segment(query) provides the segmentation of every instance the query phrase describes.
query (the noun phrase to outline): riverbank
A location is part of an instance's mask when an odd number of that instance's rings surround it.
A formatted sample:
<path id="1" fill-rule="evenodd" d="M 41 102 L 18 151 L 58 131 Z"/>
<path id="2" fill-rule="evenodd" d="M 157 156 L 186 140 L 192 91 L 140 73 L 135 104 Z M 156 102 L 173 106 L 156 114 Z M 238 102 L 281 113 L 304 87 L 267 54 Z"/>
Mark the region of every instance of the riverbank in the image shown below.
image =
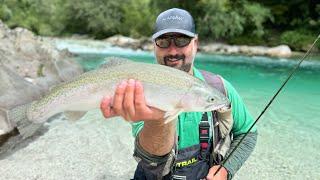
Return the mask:
<path id="1" fill-rule="evenodd" d="M 285 44 L 273 47 L 263 46 L 236 45 L 231 45 L 223 43 L 217 42 L 202 42 L 200 39 L 200 43 L 198 49 L 199 52 L 209 54 L 232 55 L 260 56 L 263 56 L 279 58 L 287 58 L 298 59 L 302 57 L 306 52 L 292 51 L 289 46 L 285 45 Z M 82 36 L 76 35 L 72 36 L 63 38 L 57 37 L 59 38 L 48 38 L 51 39 L 59 39 L 80 41 L 85 42 L 86 40 L 89 42 L 100 42 L 101 45 L 105 42 L 115 47 L 128 48 L 134 50 L 153 51 L 153 43 L 151 38 L 144 38 L 136 39 L 120 35 L 116 35 L 102 40 L 96 40 L 92 39 L 87 36 Z M 310 56 L 317 57 L 313 59 L 320 59 L 320 54 L 317 50 L 313 50 Z"/>
<path id="2" fill-rule="evenodd" d="M 274 47 L 255 46 L 239 45 L 230 45 L 222 43 L 211 42 L 201 43 L 201 40 L 198 48 L 199 52 L 202 52 L 212 54 L 224 54 L 228 55 L 235 54 L 240 54 L 252 56 L 267 56 L 284 58 L 288 58 L 292 56 L 292 52 L 288 45 L 281 45 Z M 113 45 L 125 48 L 139 49 L 147 51 L 153 51 L 153 44 L 151 39 L 149 38 L 135 39 L 127 37 L 120 35 L 116 35 L 103 40 Z"/>
<path id="3" fill-rule="evenodd" d="M 153 45 L 151 39 L 143 38 L 145 39 L 135 39 L 118 35 L 102 40 L 95 40 L 85 36 L 56 37 L 45 37 L 46 40 L 52 42 L 59 50 L 67 49 L 73 53 L 81 53 L 83 49 L 86 49 L 88 54 L 93 53 L 101 53 L 112 54 L 112 51 L 104 51 L 111 48 L 117 49 L 121 48 L 126 49 L 135 53 L 139 54 L 140 52 L 153 53 Z M 233 55 L 240 56 L 242 55 L 251 57 L 256 56 L 261 56 L 270 57 L 274 59 L 279 59 L 284 58 L 290 60 L 297 60 L 301 59 L 306 52 L 302 52 L 292 51 L 288 47 L 284 46 L 274 47 L 252 46 L 242 45 L 244 46 L 236 46 L 228 45 L 220 43 L 209 43 L 208 42 L 200 44 L 198 51 L 203 54 L 220 55 Z M 320 61 L 320 54 L 312 51 L 307 60 L 313 60 Z"/>

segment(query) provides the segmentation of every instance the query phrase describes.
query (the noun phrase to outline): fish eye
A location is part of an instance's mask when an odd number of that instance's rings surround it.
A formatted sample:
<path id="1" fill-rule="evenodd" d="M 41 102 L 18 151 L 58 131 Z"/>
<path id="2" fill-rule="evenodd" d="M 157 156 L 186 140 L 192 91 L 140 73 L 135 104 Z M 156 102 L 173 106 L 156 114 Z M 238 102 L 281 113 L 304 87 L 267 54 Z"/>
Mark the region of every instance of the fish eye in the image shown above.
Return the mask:
<path id="1" fill-rule="evenodd" d="M 208 100 L 208 102 L 214 102 L 216 100 L 212 97 L 209 97 Z"/>

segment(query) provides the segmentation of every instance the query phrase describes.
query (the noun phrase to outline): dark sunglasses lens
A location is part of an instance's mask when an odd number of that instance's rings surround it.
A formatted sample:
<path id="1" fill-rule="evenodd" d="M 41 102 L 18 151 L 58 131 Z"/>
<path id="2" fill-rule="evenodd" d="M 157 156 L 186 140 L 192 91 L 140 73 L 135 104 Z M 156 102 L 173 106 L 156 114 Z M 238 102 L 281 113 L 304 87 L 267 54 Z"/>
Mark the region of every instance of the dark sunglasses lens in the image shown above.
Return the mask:
<path id="1" fill-rule="evenodd" d="M 189 37 L 185 37 L 181 36 L 183 37 L 176 37 L 175 40 L 175 45 L 178 47 L 182 47 L 186 46 L 191 42 L 191 38 Z"/>
<path id="2" fill-rule="evenodd" d="M 157 46 L 161 48 L 168 48 L 170 46 L 171 40 L 170 38 L 159 38 L 155 40 Z"/>

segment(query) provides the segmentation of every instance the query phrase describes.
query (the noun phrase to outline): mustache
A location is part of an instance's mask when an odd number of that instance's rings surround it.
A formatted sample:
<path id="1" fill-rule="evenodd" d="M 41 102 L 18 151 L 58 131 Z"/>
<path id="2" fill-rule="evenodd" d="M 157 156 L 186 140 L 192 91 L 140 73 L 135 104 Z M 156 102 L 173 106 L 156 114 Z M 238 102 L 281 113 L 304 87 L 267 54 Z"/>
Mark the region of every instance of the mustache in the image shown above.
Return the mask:
<path id="1" fill-rule="evenodd" d="M 168 59 L 170 59 L 184 60 L 185 59 L 185 55 L 180 55 L 176 54 L 178 55 L 169 55 L 164 57 L 164 61 L 166 62 L 170 60 Z"/>

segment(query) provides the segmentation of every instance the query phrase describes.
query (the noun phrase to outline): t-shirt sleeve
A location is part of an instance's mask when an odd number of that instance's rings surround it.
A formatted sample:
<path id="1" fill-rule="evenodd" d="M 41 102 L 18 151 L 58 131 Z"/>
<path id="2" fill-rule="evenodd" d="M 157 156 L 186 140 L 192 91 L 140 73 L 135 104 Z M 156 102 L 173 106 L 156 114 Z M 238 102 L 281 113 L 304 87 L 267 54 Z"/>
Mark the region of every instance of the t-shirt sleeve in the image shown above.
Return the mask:
<path id="1" fill-rule="evenodd" d="M 254 121 L 251 115 L 247 109 L 242 99 L 238 93 L 235 89 L 231 84 L 231 83 L 224 79 L 223 78 L 223 82 L 226 89 L 228 98 L 231 102 L 232 112 L 234 123 L 232 129 L 233 134 L 236 136 L 240 134 L 246 133 L 254 122 Z M 256 127 L 251 128 L 251 132 L 256 132 Z"/>
<path id="2" fill-rule="evenodd" d="M 144 125 L 144 122 L 142 121 L 137 122 L 131 123 L 132 129 L 132 134 L 135 138 L 138 134 L 142 129 Z"/>

